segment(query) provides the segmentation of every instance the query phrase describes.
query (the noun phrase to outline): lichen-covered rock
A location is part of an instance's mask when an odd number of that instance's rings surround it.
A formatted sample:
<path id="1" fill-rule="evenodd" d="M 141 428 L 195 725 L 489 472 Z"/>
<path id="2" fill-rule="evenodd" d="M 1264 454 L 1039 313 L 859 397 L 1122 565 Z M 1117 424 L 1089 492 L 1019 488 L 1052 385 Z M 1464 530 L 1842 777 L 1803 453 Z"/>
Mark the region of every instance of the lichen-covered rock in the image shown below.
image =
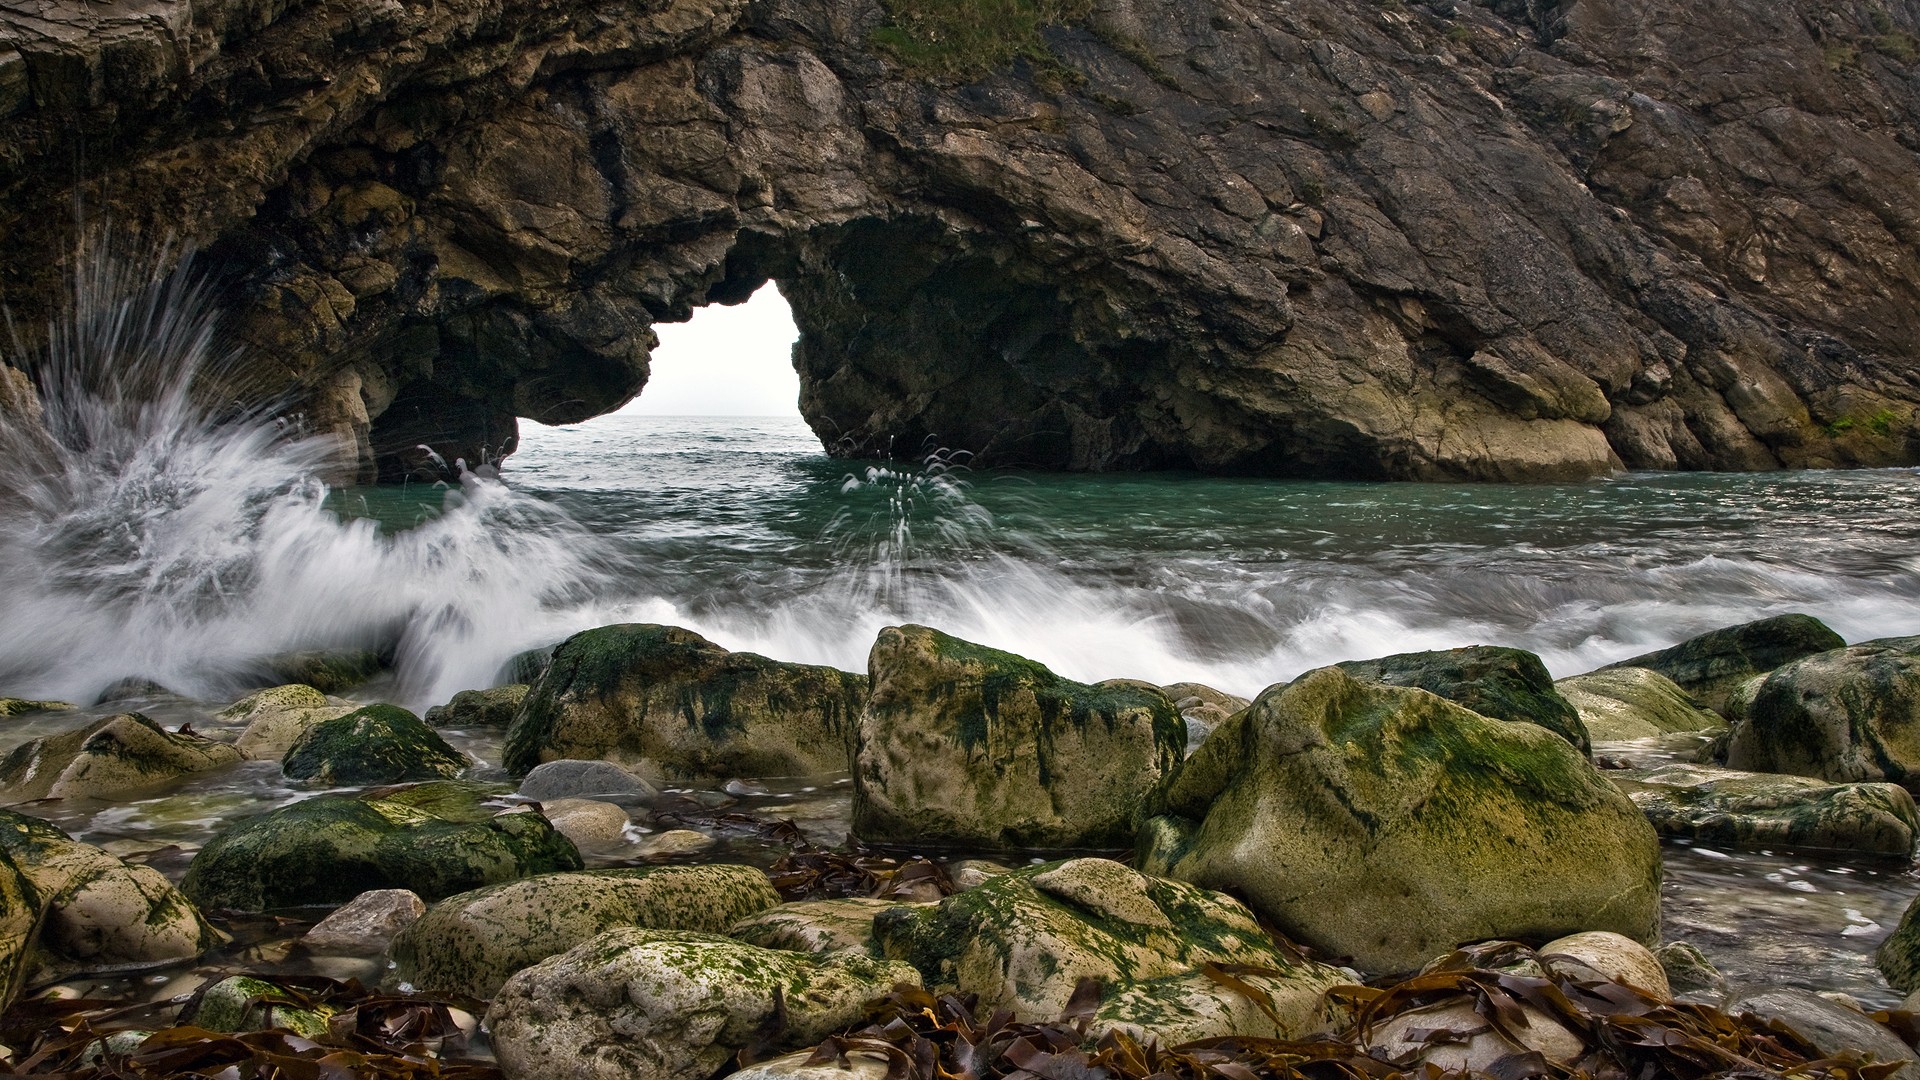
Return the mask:
<path id="1" fill-rule="evenodd" d="M 230 825 L 195 855 L 180 886 L 203 908 L 250 911 L 321 904 L 341 904 L 370 889 L 406 888 L 430 900 L 531 875 L 581 869 L 579 853 L 542 815 L 525 808 L 494 813 L 469 801 L 463 813 L 451 791 L 445 800 L 402 793 L 374 798 L 320 796 Z"/>
<path id="2" fill-rule="evenodd" d="M 305 684 L 293 683 L 262 690 L 240 700 L 218 714 L 220 720 L 246 725 L 234 744 L 248 759 L 280 761 L 307 730 L 320 723 L 354 712 L 357 706 L 329 698 L 321 691 Z"/>
<path id="3" fill-rule="evenodd" d="M 1132 1023 L 1154 1032 L 1162 1022 L 1184 1031 L 1205 1008 L 1186 987 L 1147 984 L 1193 974 L 1205 964 L 1246 965 L 1277 971 L 1273 997 L 1280 1014 L 1299 1018 L 1299 1027 L 1282 1035 L 1296 1038 L 1319 1027 L 1325 988 L 1351 980 L 1345 971 L 1282 956 L 1247 908 L 1230 897 L 1176 881 L 1153 878 L 1106 859 L 1082 858 L 1024 869 L 994 879 L 928 907 L 902 907 L 881 913 L 874 923 L 874 934 L 885 955 L 914 963 L 930 987 L 976 994 L 985 1010 L 1007 1007 L 1035 1021 L 1058 1017 L 1082 978 L 1096 978 L 1106 985 L 1109 1001 L 1100 1014 L 1110 1024 Z M 1119 1001 L 1131 1002 L 1134 1013 L 1117 1012 Z"/>
<path id="4" fill-rule="evenodd" d="M 651 778 L 697 778 L 806 775 L 845 771 L 848 765 L 853 725 L 866 691 L 866 678 L 831 668 L 774 661 L 754 654 L 730 652 L 685 629 L 647 624 L 621 624 L 585 631 L 560 644 L 549 667 L 526 697 L 508 733 L 504 762 L 510 772 L 522 775 L 541 763 L 563 758 L 609 759 Z"/>
<path id="5" fill-rule="evenodd" d="M 1920 896 L 1908 905 L 1896 929 L 1883 941 L 1876 954 L 1876 963 L 1890 985 L 1904 993 L 1920 992 Z"/>
<path id="6" fill-rule="evenodd" d="M 1920 814 L 1907 790 L 1890 783 L 1833 784 L 1805 777 L 1744 772 L 1702 765 L 1672 764 L 1650 769 L 1612 771 L 1607 774 L 1639 807 L 1662 836 L 1696 841 L 1711 846 L 1753 850 L 1774 848 L 1857 852 L 1905 858 L 1911 855 L 1920 832 Z"/>
<path id="7" fill-rule="evenodd" d="M 471 762 L 411 712 L 393 705 L 375 704 L 311 726 L 289 747 L 281 766 L 289 778 L 310 780 L 327 785 L 373 785 L 456 777 Z"/>
<path id="8" fill-rule="evenodd" d="M 1887 781 L 1920 790 L 1920 637 L 1881 639 L 1822 653 L 1786 664 L 1770 673 L 1746 706 L 1727 743 L 1727 765 L 1737 769 L 1817 777 L 1834 781 Z"/>
<path id="9" fill-rule="evenodd" d="M 1120 985 L 1101 1000 L 1087 1031 L 1092 1039 L 1114 1030 L 1128 1035 L 1143 1045 L 1155 1040 L 1163 1047 L 1204 1039 L 1232 1036 L 1300 1040 L 1337 1028 L 1345 1015 L 1325 999 L 1327 989 L 1357 981 L 1350 972 L 1318 965 L 1298 965 L 1284 972 L 1240 971 L 1233 976 L 1238 986 L 1229 986 L 1204 971 Z"/>
<path id="10" fill-rule="evenodd" d="M 335 1011 L 329 1006 L 304 1007 L 284 989 L 268 981 L 245 975 L 235 975 L 221 980 L 205 989 L 190 1019 L 195 1026 L 214 1032 L 237 1033 L 282 1026 L 310 1040 L 327 1035 L 328 1021 Z"/>
<path id="11" fill-rule="evenodd" d="M 61 977 L 79 971 L 192 959 L 225 939 L 202 918 L 195 906 L 161 874 L 150 867 L 132 866 L 96 847 L 75 841 L 48 821 L 0 809 L 0 850 L 29 879 L 45 913 L 34 954 L 36 978 Z"/>
<path id="12" fill-rule="evenodd" d="M 1763 1022 L 1778 1022 L 1792 1029 L 1824 1055 L 1858 1054 L 1876 1063 L 1905 1063 L 1892 1074 L 1891 1080 L 1920 1080 L 1920 1065 L 1913 1050 L 1902 1039 L 1861 1012 L 1829 1000 L 1816 993 L 1795 987 L 1747 992 L 1727 1002 L 1724 1010 L 1732 1015 L 1748 1014 Z"/>
<path id="13" fill-rule="evenodd" d="M 569 949 L 609 929 L 621 926 L 720 933 L 745 917 L 780 903 L 764 873 L 748 866 L 708 865 L 688 867 L 637 868 L 545 875 L 460 894 L 441 901 L 395 939 L 391 954 L 395 979 L 424 990 L 490 998 L 512 974 Z"/>
<path id="14" fill-rule="evenodd" d="M 64 702 L 32 700 L 0 697 L 0 718 L 9 717 L 44 711 L 61 711 L 74 709 L 74 705 Z"/>
<path id="15" fill-rule="evenodd" d="M 911 966 L 846 952 L 821 957 L 764 949 L 715 935 L 621 927 L 597 936 L 515 975 L 504 985 L 486 1016 L 494 1050 L 507 1075 L 558 1080 L 705 1080 L 741 1049 L 772 1031 L 781 1050 L 810 1045 L 861 1018 L 864 1005 L 899 984 L 918 981 Z M 770 1024 L 778 1009 L 784 1024 Z"/>
<path id="16" fill-rule="evenodd" d="M 784 903 L 739 920 L 725 931 L 728 936 L 764 948 L 813 953 L 823 953 L 853 948 L 880 956 L 873 932 L 874 921 L 881 913 L 903 905 L 897 900 L 859 897 Z"/>
<path id="17" fill-rule="evenodd" d="M 859 720 L 854 771 L 853 833 L 868 842 L 1036 849 L 1123 847 L 1138 822 L 1142 799 L 1180 760 L 1186 748 L 1185 726 L 1171 702 L 1157 690 L 1107 683 L 1089 686 L 1061 678 L 1039 663 L 954 638 L 924 626 L 884 628 L 869 655 L 872 690 Z"/>
<path id="18" fill-rule="evenodd" d="M 1671 680 L 1703 707 L 1725 715 L 1730 693 L 1748 680 L 1801 658 L 1845 647 L 1845 640 L 1818 620 L 1804 614 L 1787 614 L 1708 632 L 1670 647 L 1622 661 L 1601 670 L 1635 667 L 1652 670 Z"/>
<path id="19" fill-rule="evenodd" d="M 1422 691 L 1357 680 L 1330 667 L 1270 690 L 1201 747 L 1166 790 L 1168 814 L 1141 830 L 1141 868 L 1242 895 L 1290 936 L 1377 973 L 1410 970 L 1459 942 L 1506 938 L 1540 941 L 1581 930 L 1608 929 L 1645 942 L 1657 938 L 1661 868 L 1657 836 L 1637 808 L 1562 738 L 1536 726 L 1494 720 Z"/>
<path id="20" fill-rule="evenodd" d="M 1557 692 L 1553 680 L 1539 657 L 1525 650 L 1493 646 L 1472 646 L 1448 650 L 1399 654 L 1370 660 L 1346 662 L 1336 665 L 1354 678 L 1423 689 L 1493 719 L 1533 723 L 1564 737 L 1584 754 L 1591 752 L 1591 739 L 1575 707 Z"/>
<path id="21" fill-rule="evenodd" d="M 1660 737 L 1667 734 L 1708 731 L 1725 728 L 1726 722 L 1720 715 L 1697 707 L 1684 691 L 1666 677 L 1644 667 L 1611 668 L 1558 680 L 1554 685 L 1561 696 L 1574 706 L 1591 738 L 1598 743 Z"/>
<path id="22" fill-rule="evenodd" d="M 1654 951 L 1675 996 L 1690 1000 L 1705 998 L 1717 999 L 1726 993 L 1727 980 L 1698 947 L 1683 941 L 1666 942 Z"/>
<path id="23" fill-rule="evenodd" d="M 541 801 L 573 798 L 622 796 L 648 798 L 659 794 L 659 789 L 650 782 L 611 762 L 599 761 L 558 760 L 539 765 L 526 774 L 517 792 L 523 797 Z"/>
<path id="24" fill-rule="evenodd" d="M 32 882 L 4 849 L 0 849 L 0 1009 L 10 1005 L 28 977 L 32 966 L 30 951 L 43 916 L 42 901 Z"/>
<path id="25" fill-rule="evenodd" d="M 420 917 L 427 905 L 416 893 L 406 889 L 378 889 L 362 893 L 335 910 L 310 929 L 299 940 L 311 952 L 333 955 L 371 956 L 383 953 L 394 937 Z"/>
<path id="26" fill-rule="evenodd" d="M 1546 943 L 1538 949 L 1539 958 L 1547 968 L 1566 977 L 1591 979 L 1595 976 L 1632 987 L 1659 1001 L 1671 1000 L 1672 992 L 1663 965 L 1654 952 L 1643 944 L 1610 932 L 1592 931 L 1565 936 Z"/>
<path id="27" fill-rule="evenodd" d="M 517 683 L 488 689 L 461 691 L 446 704 L 428 709 L 424 717 L 425 723 L 435 728 L 475 729 L 509 727 L 530 689 L 529 684 Z"/>
<path id="28" fill-rule="evenodd" d="M 167 732 L 142 714 L 128 713 L 103 718 L 75 731 L 28 741 L 0 759 L 0 802 L 11 804 L 46 798 L 106 798 L 130 791 L 158 786 L 191 774 L 235 764 L 243 757 L 235 747 L 191 734 Z"/>

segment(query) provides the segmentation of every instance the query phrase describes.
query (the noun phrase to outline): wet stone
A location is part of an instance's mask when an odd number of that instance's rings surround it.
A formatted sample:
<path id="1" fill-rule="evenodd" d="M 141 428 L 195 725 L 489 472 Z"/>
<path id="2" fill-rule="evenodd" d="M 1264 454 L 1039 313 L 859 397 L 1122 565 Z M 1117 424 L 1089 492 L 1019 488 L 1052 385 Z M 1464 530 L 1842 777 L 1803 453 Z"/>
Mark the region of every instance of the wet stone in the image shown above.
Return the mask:
<path id="1" fill-rule="evenodd" d="M 370 957 L 384 952 L 393 938 L 419 918 L 426 909 L 426 904 L 417 894 L 405 889 L 379 889 L 363 893 L 341 906 L 309 930 L 300 942 L 313 953 Z"/>
<path id="2" fill-rule="evenodd" d="M 653 784 L 612 762 L 567 759 L 545 763 L 532 769 L 521 782 L 518 793 L 523 797 L 536 800 L 623 796 L 644 799 L 659 795 L 659 790 Z"/>

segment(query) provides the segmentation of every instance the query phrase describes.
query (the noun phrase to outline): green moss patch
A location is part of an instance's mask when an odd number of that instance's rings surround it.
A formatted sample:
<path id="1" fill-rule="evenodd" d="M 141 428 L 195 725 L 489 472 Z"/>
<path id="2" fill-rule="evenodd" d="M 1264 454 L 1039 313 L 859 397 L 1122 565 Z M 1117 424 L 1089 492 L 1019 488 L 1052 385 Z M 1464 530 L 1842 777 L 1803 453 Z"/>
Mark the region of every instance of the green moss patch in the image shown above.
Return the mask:
<path id="1" fill-rule="evenodd" d="M 1072 25 L 1087 19 L 1095 8 L 1091 0 L 881 0 L 889 21 L 871 35 L 872 44 L 914 73 L 926 76 L 971 79 L 1005 68 L 1019 58 L 1048 69 L 1059 67 L 1041 32 L 1048 27 Z"/>

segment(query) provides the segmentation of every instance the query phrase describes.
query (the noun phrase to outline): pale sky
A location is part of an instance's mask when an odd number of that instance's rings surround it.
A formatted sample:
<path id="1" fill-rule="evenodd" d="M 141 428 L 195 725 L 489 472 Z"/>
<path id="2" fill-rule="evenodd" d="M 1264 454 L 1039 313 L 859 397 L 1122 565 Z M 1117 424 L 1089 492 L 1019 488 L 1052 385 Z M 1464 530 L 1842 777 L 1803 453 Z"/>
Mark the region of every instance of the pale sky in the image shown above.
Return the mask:
<path id="1" fill-rule="evenodd" d="M 655 324 L 661 344 L 652 352 L 651 377 L 639 397 L 620 411 L 628 415 L 798 416 L 799 383 L 791 363 L 791 348 L 798 335 L 787 303 L 770 282 L 745 303 L 729 307 L 714 305 L 696 309 L 690 322 Z"/>

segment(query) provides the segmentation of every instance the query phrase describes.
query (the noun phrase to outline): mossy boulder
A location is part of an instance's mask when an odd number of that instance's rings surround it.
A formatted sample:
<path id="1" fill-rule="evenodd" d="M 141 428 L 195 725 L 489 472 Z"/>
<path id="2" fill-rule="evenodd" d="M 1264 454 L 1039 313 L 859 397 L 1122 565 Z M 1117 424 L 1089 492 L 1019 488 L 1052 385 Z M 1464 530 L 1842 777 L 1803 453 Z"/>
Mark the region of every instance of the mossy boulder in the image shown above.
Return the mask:
<path id="1" fill-rule="evenodd" d="M 864 841 L 891 844 L 1026 849 L 1123 847 L 1137 824 L 1143 795 L 1163 780 L 1185 753 L 1186 726 L 1171 702 L 1159 690 L 1128 683 L 1081 684 L 1059 677 L 1042 665 L 1016 655 L 966 642 L 925 627 L 910 625 L 883 629 L 869 655 L 872 688 L 857 731 L 854 776 L 853 831 Z"/>
<path id="2" fill-rule="evenodd" d="M 1920 791 L 1920 637 L 1881 639 L 1804 658 L 1776 669 L 1758 687 L 1728 739 L 1726 760 L 1729 768 L 1800 775 L 1845 782 L 1885 780 Z"/>
<path id="3" fill-rule="evenodd" d="M 35 978 L 61 977 L 80 971 L 153 964 L 194 958 L 225 939 L 203 919 L 194 905 L 161 874 L 150 867 L 132 866 L 96 847 L 75 841 L 50 822 L 0 809 L 0 850 L 28 878 L 46 914 L 34 951 Z"/>
<path id="4" fill-rule="evenodd" d="M 246 725 L 234 744 L 248 759 L 280 761 L 296 742 L 314 725 L 355 712 L 356 706 L 329 697 L 319 690 L 305 684 L 293 683 L 261 690 L 238 701 L 217 715 L 225 723 Z"/>
<path id="5" fill-rule="evenodd" d="M 1845 647 L 1845 640 L 1814 617 L 1802 614 L 1788 614 L 1707 632 L 1668 648 L 1644 654 L 1609 666 L 1606 670 L 1634 667 L 1649 669 L 1669 678 L 1701 706 L 1725 715 L 1730 693 L 1749 679 L 1805 657 Z"/>
<path id="6" fill-rule="evenodd" d="M 462 804 L 456 789 L 409 797 L 410 793 L 443 786 L 431 785 L 378 797 L 320 796 L 229 825 L 193 858 L 180 888 L 203 908 L 254 911 L 345 902 L 370 889 L 405 888 L 431 900 L 532 875 L 582 869 L 578 850 L 531 808 L 494 812 L 468 797 Z"/>
<path id="7" fill-rule="evenodd" d="M 749 866 L 708 865 L 625 869 L 543 875 L 452 896 L 436 904 L 395 939 L 390 955 L 395 964 L 393 978 L 423 990 L 490 998 L 513 973 L 569 949 L 609 929 L 624 926 L 719 933 L 748 916 L 780 903 L 764 872 Z"/>
<path id="8" fill-rule="evenodd" d="M 1708 846 L 1752 850 L 1764 849 L 1825 850 L 1909 858 L 1920 835 L 1920 815 L 1908 790 L 1889 783 L 1833 784 L 1805 777 L 1751 773 L 1702 765 L 1674 764 L 1656 768 L 1613 772 L 1607 774 L 1635 802 L 1662 836 L 1699 842 Z"/>
<path id="9" fill-rule="evenodd" d="M 1591 738 L 1576 708 L 1556 691 L 1553 680 L 1539 657 L 1524 650 L 1494 646 L 1472 646 L 1449 650 L 1407 653 L 1336 665 L 1354 678 L 1423 689 L 1493 719 L 1532 723 L 1562 736 L 1584 754 L 1591 753 Z"/>
<path id="10" fill-rule="evenodd" d="M 820 956 L 764 949 L 717 935 L 621 927 L 607 932 L 513 976 L 500 991 L 486 1017 L 496 1055 L 506 1075 L 584 1080 L 707 1080 L 751 1043 L 764 1052 L 809 1046 L 861 1019 L 865 1005 L 898 984 L 917 981 L 913 967 L 848 952 Z"/>
<path id="11" fill-rule="evenodd" d="M 1916 897 L 1906 909 L 1897 927 L 1883 942 L 1876 953 L 1877 965 L 1890 985 L 1904 994 L 1920 993 L 1920 897 Z"/>
<path id="12" fill-rule="evenodd" d="M 0 697 L 0 718 L 16 716 L 45 711 L 58 711 L 73 710 L 75 706 L 66 702 L 33 700 Z"/>
<path id="13" fill-rule="evenodd" d="M 456 776 L 472 763 L 411 712 L 395 706 L 378 703 L 311 726 L 291 745 L 281 764 L 287 777 L 334 785 L 390 784 Z"/>
<path id="14" fill-rule="evenodd" d="M 28 877 L 4 849 L 0 847 L 0 1010 L 10 1005 L 29 976 L 32 966 L 31 950 L 42 921 L 44 909 L 40 895 Z"/>
<path id="15" fill-rule="evenodd" d="M 652 780 L 807 775 L 846 771 L 853 728 L 866 692 L 866 678 L 827 667 L 784 663 L 749 653 L 732 653 L 683 628 L 646 624 L 622 624 L 585 631 L 560 644 L 549 667 L 529 691 L 508 733 L 503 763 L 518 776 L 545 762 L 566 758 L 612 760 Z"/>
<path id="16" fill-rule="evenodd" d="M 294 994 L 266 980 L 244 975 L 234 975 L 205 987 L 189 1020 L 194 1026 L 219 1033 L 243 1033 L 277 1027 L 288 1029 L 308 1039 L 317 1039 L 327 1034 L 333 1009 L 323 1004 L 306 1008 Z"/>
<path id="17" fill-rule="evenodd" d="M 1168 787 L 1162 799 L 1168 813 L 1141 831 L 1141 868 L 1241 895 L 1290 936 L 1376 973 L 1410 970 L 1461 942 L 1506 938 L 1539 942 L 1580 930 L 1610 930 L 1644 942 L 1658 938 L 1661 867 L 1657 835 L 1634 804 L 1562 738 L 1539 727 L 1492 719 L 1420 690 L 1357 680 L 1338 668 L 1326 668 L 1269 691 L 1204 744 Z"/>
<path id="18" fill-rule="evenodd" d="M 1233 898 L 1182 882 L 1149 877 L 1108 859 L 1083 858 L 1022 869 L 949 897 L 932 906 L 900 907 L 881 913 L 874 923 L 874 935 L 885 955 L 912 962 L 930 988 L 978 995 L 982 1009 L 1012 1008 L 1024 1019 L 1045 1020 L 1059 1016 L 1081 978 L 1096 978 L 1106 986 L 1108 1007 L 1100 1011 L 1108 1024 L 1132 1024 L 1163 1037 L 1162 1023 L 1188 1031 L 1198 1004 L 1189 988 L 1146 985 L 1196 974 L 1205 964 L 1246 965 L 1277 972 L 1269 1004 L 1290 1021 L 1281 1037 L 1300 1037 L 1325 1023 L 1324 989 L 1351 980 L 1347 972 L 1281 955 L 1249 909 Z M 1133 1011 L 1121 1014 L 1117 1002 L 1131 1002 Z"/>
<path id="19" fill-rule="evenodd" d="M 511 684 L 494 688 L 459 692 L 446 704 L 430 708 L 423 718 L 433 728 L 475 729 L 508 728 L 531 689 L 528 684 Z"/>
<path id="20" fill-rule="evenodd" d="M 1553 686 L 1576 709 L 1586 730 L 1595 742 L 1613 742 L 1660 737 L 1671 734 L 1724 730 L 1727 722 L 1719 715 L 1697 706 L 1679 686 L 1659 673 L 1643 668 L 1612 668 L 1559 680 Z"/>
<path id="21" fill-rule="evenodd" d="M 255 667 L 254 677 L 267 684 L 303 684 L 328 694 L 341 692 L 364 684 L 383 671 L 386 665 L 381 654 L 372 650 L 344 649 L 340 650 L 310 650 L 278 654 L 267 658 Z"/>
<path id="22" fill-rule="evenodd" d="M 725 930 L 728 936 L 765 948 L 814 953 L 833 952 L 849 948 L 880 955 L 873 933 L 874 920 L 883 912 L 902 906 L 899 901 L 864 897 L 850 897 L 824 900 L 784 903 L 744 918 Z"/>
<path id="23" fill-rule="evenodd" d="M 235 747 L 188 733 L 167 732 L 142 714 L 128 713 L 103 718 L 74 731 L 30 740 L 0 759 L 0 802 L 11 804 L 46 798 L 104 798 L 169 783 L 185 776 L 238 763 L 243 755 Z"/>

